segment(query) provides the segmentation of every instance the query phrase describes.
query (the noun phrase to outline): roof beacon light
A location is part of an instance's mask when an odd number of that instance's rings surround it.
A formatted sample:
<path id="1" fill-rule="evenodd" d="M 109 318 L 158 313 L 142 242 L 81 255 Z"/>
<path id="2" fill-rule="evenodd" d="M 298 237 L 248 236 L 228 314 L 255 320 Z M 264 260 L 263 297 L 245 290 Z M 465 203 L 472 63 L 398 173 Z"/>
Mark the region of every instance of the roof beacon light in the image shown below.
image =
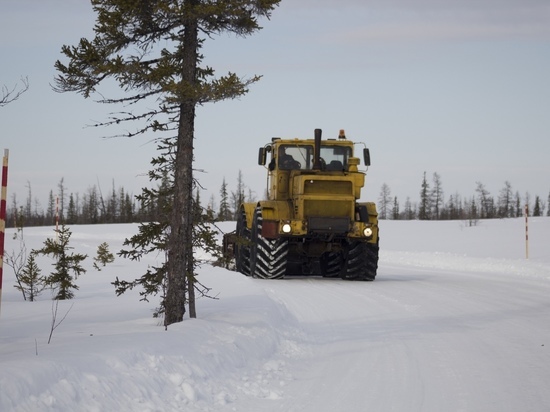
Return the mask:
<path id="1" fill-rule="evenodd" d="M 338 138 L 341 139 L 346 139 L 345 133 L 344 129 L 340 129 Z"/>

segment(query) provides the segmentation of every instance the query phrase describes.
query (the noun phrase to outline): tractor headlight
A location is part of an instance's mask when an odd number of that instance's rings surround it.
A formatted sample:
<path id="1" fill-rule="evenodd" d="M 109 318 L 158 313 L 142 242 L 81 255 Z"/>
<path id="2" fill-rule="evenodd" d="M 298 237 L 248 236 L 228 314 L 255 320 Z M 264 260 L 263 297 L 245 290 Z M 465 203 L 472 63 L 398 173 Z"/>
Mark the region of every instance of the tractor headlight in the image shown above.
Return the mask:
<path id="1" fill-rule="evenodd" d="M 292 233 L 291 232 L 292 229 L 290 224 L 288 223 L 284 223 L 282 226 L 282 232 L 286 234 Z"/>
<path id="2" fill-rule="evenodd" d="M 363 231 L 364 236 L 367 237 L 371 237 L 373 234 L 372 228 L 368 227 L 366 227 Z"/>

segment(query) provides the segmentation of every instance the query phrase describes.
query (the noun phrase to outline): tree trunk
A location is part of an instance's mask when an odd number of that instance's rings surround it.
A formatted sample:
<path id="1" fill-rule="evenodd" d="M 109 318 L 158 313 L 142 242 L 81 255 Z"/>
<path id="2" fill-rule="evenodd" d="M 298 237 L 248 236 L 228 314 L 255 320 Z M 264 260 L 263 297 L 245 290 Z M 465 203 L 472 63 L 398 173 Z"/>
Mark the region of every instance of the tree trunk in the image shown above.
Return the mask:
<path id="1" fill-rule="evenodd" d="M 177 149 L 175 162 L 174 191 L 174 199 L 169 243 L 168 260 L 167 289 L 165 303 L 165 326 L 182 321 L 185 310 L 186 280 L 188 265 L 188 258 L 192 253 L 192 229 L 193 211 L 192 206 L 193 198 L 192 194 L 193 180 L 192 168 L 195 109 L 196 101 L 189 97 L 182 97 L 179 114 L 179 123 L 177 139 Z M 196 83 L 196 69 L 198 62 L 198 28 L 197 21 L 191 18 L 185 25 L 182 51 L 183 55 L 182 80 L 183 85 L 189 84 L 193 87 Z"/>
<path id="2" fill-rule="evenodd" d="M 188 278 L 187 276 L 188 281 L 187 285 L 188 289 L 189 313 L 189 318 L 196 318 L 195 294 L 195 289 L 194 266 L 194 258 L 192 252 L 188 258 Z"/>

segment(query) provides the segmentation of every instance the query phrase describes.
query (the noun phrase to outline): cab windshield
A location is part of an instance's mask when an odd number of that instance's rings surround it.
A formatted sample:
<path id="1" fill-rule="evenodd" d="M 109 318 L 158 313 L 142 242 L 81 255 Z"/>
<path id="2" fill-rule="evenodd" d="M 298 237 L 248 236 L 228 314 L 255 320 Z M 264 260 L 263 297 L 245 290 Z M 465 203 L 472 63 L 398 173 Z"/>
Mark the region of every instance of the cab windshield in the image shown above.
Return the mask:
<path id="1" fill-rule="evenodd" d="M 279 169 L 286 170 L 311 170 L 313 166 L 313 161 L 314 149 L 313 145 L 280 145 L 278 155 L 278 163 Z M 330 145 L 321 145 L 320 155 L 321 159 L 321 168 L 324 170 L 347 170 L 348 160 L 351 155 L 351 147 Z"/>

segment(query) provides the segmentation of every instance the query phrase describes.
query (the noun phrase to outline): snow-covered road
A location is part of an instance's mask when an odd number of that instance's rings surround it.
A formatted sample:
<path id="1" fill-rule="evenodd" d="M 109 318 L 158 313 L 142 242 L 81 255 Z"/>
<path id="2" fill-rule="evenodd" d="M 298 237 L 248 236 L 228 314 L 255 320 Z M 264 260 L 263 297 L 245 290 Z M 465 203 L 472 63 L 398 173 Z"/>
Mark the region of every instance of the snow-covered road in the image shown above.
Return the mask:
<path id="1" fill-rule="evenodd" d="M 346 410 L 400 411 L 501 411 L 550 410 L 550 399 L 546 383 L 550 382 L 550 354 L 548 346 L 550 339 L 550 288 L 547 280 L 531 279 L 505 274 L 469 273 L 405 267 L 400 265 L 383 264 L 378 281 L 371 284 L 358 284 L 302 279 L 273 286 L 269 293 L 272 298 L 283 302 L 302 327 L 310 348 L 310 358 L 293 373 L 298 384 L 287 390 L 288 401 L 281 410 L 298 411 L 336 411 L 346 404 Z"/>

